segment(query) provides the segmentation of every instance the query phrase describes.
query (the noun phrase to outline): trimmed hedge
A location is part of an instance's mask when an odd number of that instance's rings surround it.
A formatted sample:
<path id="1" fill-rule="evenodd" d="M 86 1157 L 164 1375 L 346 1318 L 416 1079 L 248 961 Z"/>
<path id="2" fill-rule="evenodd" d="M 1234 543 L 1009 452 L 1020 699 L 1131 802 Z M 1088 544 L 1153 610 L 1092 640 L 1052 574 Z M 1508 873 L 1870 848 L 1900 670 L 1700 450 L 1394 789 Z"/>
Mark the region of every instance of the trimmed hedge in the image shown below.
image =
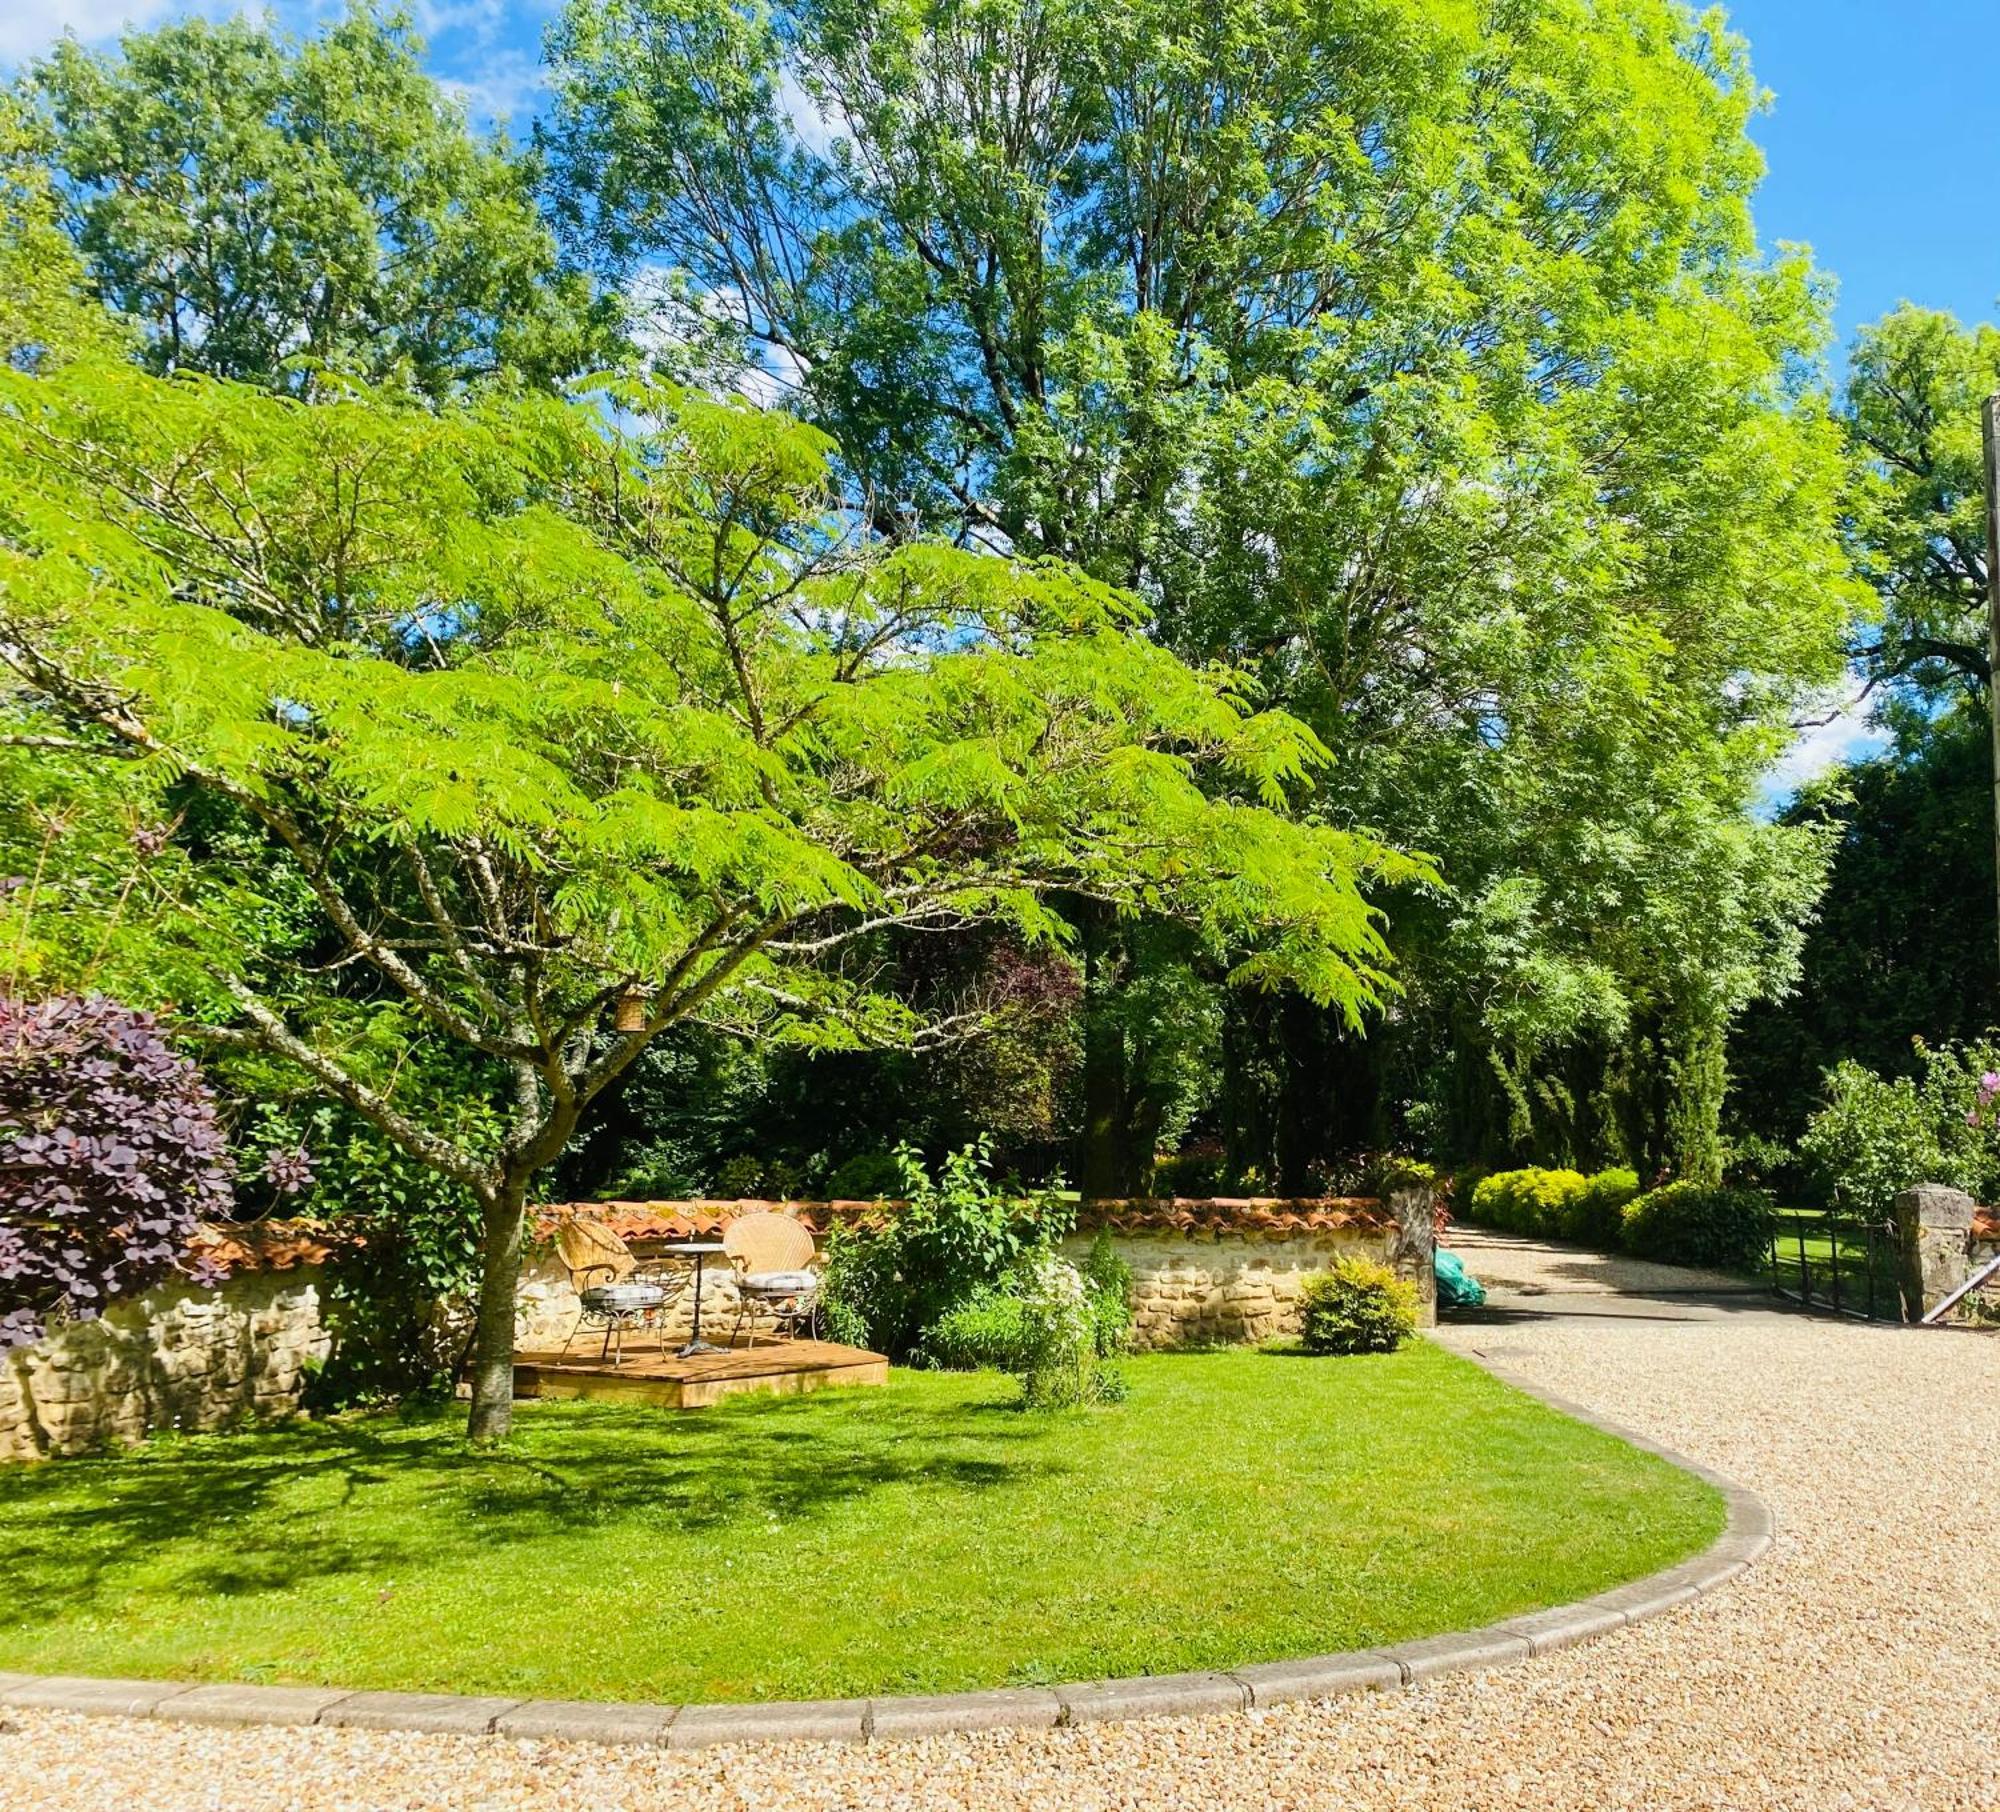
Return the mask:
<path id="1" fill-rule="evenodd" d="M 1531 1168 L 1488 1174 L 1471 1192 L 1471 1219 L 1503 1230 L 1536 1237 L 1564 1239 L 1614 1249 L 1621 1243 L 1622 1210 L 1639 1194 L 1639 1179 L 1633 1170 L 1618 1167 L 1587 1176 L 1574 1170 Z"/>
<path id="2" fill-rule="evenodd" d="M 1590 1246 L 1616 1247 L 1621 1241 L 1623 1209 L 1640 1194 L 1639 1176 L 1629 1168 L 1611 1168 L 1590 1177 L 1582 1194 L 1572 1201 L 1565 1214 L 1562 1236 Z"/>
<path id="3" fill-rule="evenodd" d="M 1541 1237 L 1565 1237 L 1564 1226 L 1578 1202 L 1587 1194 L 1591 1180 L 1575 1170 L 1528 1168 L 1491 1174 L 1478 1183 L 1472 1194 L 1472 1218 L 1506 1231 Z"/>
<path id="4" fill-rule="evenodd" d="M 1637 1197 L 1623 1210 L 1621 1230 L 1623 1248 L 1638 1256 L 1683 1265 L 1741 1269 L 1756 1266 L 1767 1254 L 1776 1216 L 1769 1198 L 1755 1190 L 1674 1182 Z"/>

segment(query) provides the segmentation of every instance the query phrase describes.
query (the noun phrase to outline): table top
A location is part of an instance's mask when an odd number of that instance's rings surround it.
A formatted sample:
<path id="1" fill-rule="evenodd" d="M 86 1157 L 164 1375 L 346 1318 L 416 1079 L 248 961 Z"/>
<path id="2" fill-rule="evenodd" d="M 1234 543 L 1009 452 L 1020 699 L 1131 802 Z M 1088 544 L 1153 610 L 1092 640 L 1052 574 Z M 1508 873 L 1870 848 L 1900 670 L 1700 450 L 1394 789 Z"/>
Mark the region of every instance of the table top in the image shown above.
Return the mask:
<path id="1" fill-rule="evenodd" d="M 658 1241 L 657 1249 L 664 1252 L 687 1254 L 703 1254 L 720 1253 L 727 1250 L 722 1240 L 689 1240 Z"/>

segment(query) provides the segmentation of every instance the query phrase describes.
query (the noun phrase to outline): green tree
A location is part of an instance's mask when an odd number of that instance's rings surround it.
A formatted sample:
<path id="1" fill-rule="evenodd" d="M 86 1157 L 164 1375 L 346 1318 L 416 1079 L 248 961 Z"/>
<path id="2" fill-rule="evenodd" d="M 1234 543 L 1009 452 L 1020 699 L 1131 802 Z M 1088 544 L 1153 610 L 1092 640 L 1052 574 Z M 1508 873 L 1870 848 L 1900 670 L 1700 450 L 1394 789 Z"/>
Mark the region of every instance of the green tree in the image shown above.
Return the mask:
<path id="1" fill-rule="evenodd" d="M 380 14 L 365 4 L 303 43 L 240 17 L 216 24 L 196 17 L 127 36 L 116 54 L 93 53 L 67 38 L 21 77 L 17 91 L 35 110 L 38 149 L 62 202 L 62 223 L 84 254 L 97 294 L 144 330 L 147 356 L 158 370 L 194 371 L 299 389 L 318 363 L 379 379 L 407 381 L 431 396 L 501 371 L 544 385 L 597 367 L 613 346 L 616 306 L 562 266 L 534 199 L 535 167 L 498 141 L 482 142 L 421 66 L 422 46 L 401 13 Z"/>
<path id="2" fill-rule="evenodd" d="M 0 652 L 22 733 L 172 817 L 150 940 L 179 936 L 185 959 L 120 977 L 130 994 L 169 984 L 187 1023 L 217 1045 L 279 1056 L 481 1205 L 481 1255 L 471 1433 L 493 1438 L 508 1426 L 515 1294 L 528 1192 L 608 1086 L 668 1029 L 701 1024 L 774 1044 L 926 1046 L 973 1028 L 980 1008 L 930 1013 L 886 986 L 880 949 L 898 931 L 1000 924 L 1030 943 L 1062 938 L 1055 895 L 1185 922 L 1243 985 L 1290 985 L 1353 1016 L 1379 995 L 1386 948 L 1361 883 L 1423 873 L 1370 839 L 1280 813 L 1326 755 L 1295 719 L 1250 707 L 1237 674 L 1189 667 L 1133 632 L 1137 602 L 1062 566 L 917 542 L 885 546 L 837 505 L 823 438 L 783 417 L 667 388 L 621 388 L 620 429 L 602 412 L 529 397 L 430 409 L 357 387 L 311 407 L 243 384 L 161 379 L 100 353 L 0 375 Z M 411 1039 L 460 1053 L 492 1077 L 500 1124 L 480 1143 L 408 1081 Z M 232 931 L 258 913 L 305 917 L 305 957 Z"/>
<path id="3" fill-rule="evenodd" d="M 1846 391 L 1845 423 L 1867 475 L 1849 530 L 1858 565 L 1880 600 L 1879 621 L 1855 649 L 1871 682 L 1923 714 L 1968 696 L 1983 698 L 1990 681 L 1986 644 L 1987 562 L 1981 427 L 1983 399 L 2000 388 L 2000 330 L 1986 324 L 1967 330 L 1950 315 L 1904 305 L 1858 335 Z"/>
<path id="4" fill-rule="evenodd" d="M 1842 408 L 1858 474 L 1846 531 L 1857 568 L 1874 588 L 1876 604 L 1851 647 L 1876 726 L 1888 732 L 1889 747 L 1814 782 L 1786 811 L 1789 821 L 1823 826 L 1835 851 L 1829 888 L 1805 944 L 1798 990 L 1751 1015 L 1742 1042 L 1745 1074 L 1734 1111 L 1743 1124 L 1794 1136 L 1819 1098 L 1821 1078 L 1844 1059 L 1906 1077 L 1915 1073 L 1915 1038 L 1934 1045 L 1975 1036 L 1993 1022 L 1994 891 L 1986 599 L 1988 561 L 1980 416 L 1983 399 L 2000 387 L 2000 330 L 1904 305 L 1859 334 Z"/>
<path id="5" fill-rule="evenodd" d="M 1492 1087 L 1497 1062 L 1528 1104 L 1582 1043 L 1601 1055 L 1629 1021 L 1660 1015 L 1682 1029 L 1650 1044 L 1693 1144 L 1713 1137 L 1715 1011 L 1656 957 L 1652 883 L 1675 859 L 1649 836 L 1745 818 L 1786 724 L 1837 673 L 1853 597 L 1836 528 L 1845 473 L 1840 436 L 1811 378 L 1826 331 L 1819 285 L 1801 260 L 1758 261 L 1747 204 L 1760 164 L 1745 127 L 1759 97 L 1739 40 L 1670 0 L 1501 0 L 1470 7 L 1416 0 L 1230 0 L 1207 9 L 871 0 L 572 0 L 551 42 L 558 104 L 545 142 L 568 230 L 611 271 L 662 259 L 685 281 L 677 328 L 791 386 L 890 533 L 931 526 L 967 543 L 1059 555 L 1148 598 L 1157 636 L 1187 657 L 1241 662 L 1324 739 L 1334 760 L 1315 810 L 1437 855 L 1451 892 L 1397 915 L 1412 988 L 1393 1035 L 1359 1060 L 1278 1016 L 1280 1124 L 1340 1127 L 1349 1102 L 1383 1101 L 1398 1042 L 1435 1040 L 1443 1022 Z M 1759 929 L 1811 900 L 1811 869 L 1755 862 L 1777 891 L 1727 918 L 1749 941 L 1727 961 L 1782 986 Z M 1110 1103 L 1132 1092 L 1115 1063 L 1131 1041 L 1097 1028 L 1085 1093 Z M 1130 953 L 1105 951 L 1100 973 L 1130 975 Z"/>

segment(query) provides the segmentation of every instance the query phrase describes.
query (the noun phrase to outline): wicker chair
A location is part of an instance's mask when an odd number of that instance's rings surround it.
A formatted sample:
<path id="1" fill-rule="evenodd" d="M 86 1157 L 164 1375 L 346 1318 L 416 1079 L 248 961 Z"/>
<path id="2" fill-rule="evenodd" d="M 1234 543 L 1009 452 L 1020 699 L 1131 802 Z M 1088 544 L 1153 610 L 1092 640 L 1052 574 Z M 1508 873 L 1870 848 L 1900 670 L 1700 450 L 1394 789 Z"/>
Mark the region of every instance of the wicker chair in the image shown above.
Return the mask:
<path id="1" fill-rule="evenodd" d="M 738 1294 L 738 1316 L 731 1343 L 747 1333 L 746 1345 L 754 1345 L 759 1320 L 768 1320 L 774 1338 L 796 1338 L 801 1328 L 809 1330 L 817 1309 L 820 1279 L 811 1266 L 814 1255 L 813 1235 L 799 1221 L 778 1212 L 757 1212 L 733 1219 L 724 1230 L 723 1245 L 733 1270 Z"/>
<path id="2" fill-rule="evenodd" d="M 685 1266 L 643 1266 L 620 1235 L 600 1221 L 572 1216 L 563 1219 L 556 1232 L 556 1246 L 579 1298 L 578 1316 L 562 1349 L 564 1356 L 585 1325 L 605 1328 L 600 1358 L 610 1355 L 616 1342 L 615 1364 L 622 1363 L 623 1334 L 629 1326 L 656 1323 L 687 1286 Z"/>

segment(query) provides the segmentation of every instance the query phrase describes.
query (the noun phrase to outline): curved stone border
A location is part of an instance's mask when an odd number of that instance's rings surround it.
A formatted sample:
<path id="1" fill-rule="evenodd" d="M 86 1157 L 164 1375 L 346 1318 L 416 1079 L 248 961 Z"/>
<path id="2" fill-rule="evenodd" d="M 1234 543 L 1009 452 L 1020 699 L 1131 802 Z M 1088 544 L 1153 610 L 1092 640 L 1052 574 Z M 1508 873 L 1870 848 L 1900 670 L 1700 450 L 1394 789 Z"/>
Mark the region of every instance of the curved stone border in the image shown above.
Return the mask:
<path id="1" fill-rule="evenodd" d="M 233 1725 L 301 1725 L 694 1747 L 723 1743 L 792 1740 L 868 1741 L 1003 1728 L 1046 1728 L 1146 1716 L 1203 1714 L 1400 1687 L 1444 1673 L 1517 1661 L 1581 1642 L 1682 1606 L 1734 1578 L 1769 1547 L 1776 1523 L 1767 1504 L 1746 1488 L 1470 1352 L 1491 1375 L 1558 1411 L 1666 1461 L 1718 1488 L 1728 1508 L 1724 1535 L 1698 1557 L 1593 1597 L 1464 1632 L 1312 1658 L 1253 1664 L 1230 1670 L 920 1697 L 672 1706 L 275 1686 L 182 1683 L 0 1673 L 0 1706 Z"/>

